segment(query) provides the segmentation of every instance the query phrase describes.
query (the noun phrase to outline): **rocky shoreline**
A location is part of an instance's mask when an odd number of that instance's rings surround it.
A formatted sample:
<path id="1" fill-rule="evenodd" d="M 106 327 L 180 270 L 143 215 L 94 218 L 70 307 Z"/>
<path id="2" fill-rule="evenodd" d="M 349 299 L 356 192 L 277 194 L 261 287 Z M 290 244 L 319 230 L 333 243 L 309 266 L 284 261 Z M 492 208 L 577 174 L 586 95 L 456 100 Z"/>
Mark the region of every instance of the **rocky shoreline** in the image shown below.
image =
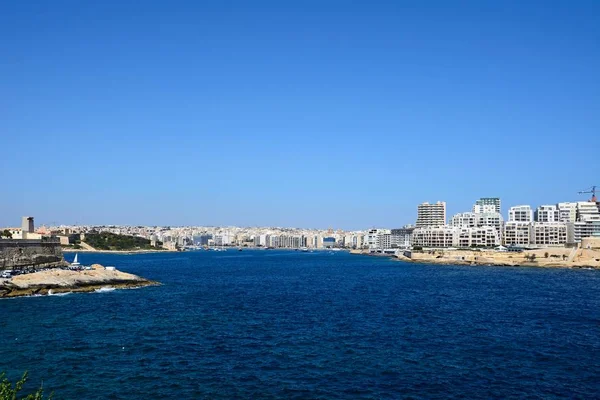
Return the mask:
<path id="1" fill-rule="evenodd" d="M 105 269 L 102 265 L 95 264 L 92 270 L 77 271 L 58 269 L 53 269 L 16 276 L 6 280 L 0 281 L 0 298 L 6 298 L 42 295 L 49 295 L 72 292 L 92 292 L 103 289 L 130 289 L 160 285 L 160 282 L 153 281 L 131 274 L 112 269 Z"/>
<path id="2" fill-rule="evenodd" d="M 376 253 L 376 255 L 389 257 L 398 261 L 426 264 L 451 265 L 490 266 L 521 267 L 600 269 L 600 251 L 575 248 L 577 249 L 549 248 L 550 249 L 530 250 L 519 253 L 484 251 L 460 250 L 446 250 L 440 249 L 432 250 L 400 252 L 399 254 L 386 254 Z M 367 251 L 351 251 L 352 254 L 373 255 Z"/>

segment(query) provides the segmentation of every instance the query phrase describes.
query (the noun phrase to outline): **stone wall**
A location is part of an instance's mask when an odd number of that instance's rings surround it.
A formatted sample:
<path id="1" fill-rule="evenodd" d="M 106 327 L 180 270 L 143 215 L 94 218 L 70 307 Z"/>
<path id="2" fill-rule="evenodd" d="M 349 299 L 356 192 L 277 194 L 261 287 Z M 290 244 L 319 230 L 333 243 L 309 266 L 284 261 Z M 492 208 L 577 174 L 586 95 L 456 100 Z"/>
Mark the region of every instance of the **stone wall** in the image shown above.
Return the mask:
<path id="1" fill-rule="evenodd" d="M 28 240 L 0 239 L 0 269 L 19 269 L 31 267 L 37 268 L 62 266 L 67 264 L 64 260 L 62 250 L 60 244 L 60 240 L 56 238 L 43 238 L 40 240 Z"/>

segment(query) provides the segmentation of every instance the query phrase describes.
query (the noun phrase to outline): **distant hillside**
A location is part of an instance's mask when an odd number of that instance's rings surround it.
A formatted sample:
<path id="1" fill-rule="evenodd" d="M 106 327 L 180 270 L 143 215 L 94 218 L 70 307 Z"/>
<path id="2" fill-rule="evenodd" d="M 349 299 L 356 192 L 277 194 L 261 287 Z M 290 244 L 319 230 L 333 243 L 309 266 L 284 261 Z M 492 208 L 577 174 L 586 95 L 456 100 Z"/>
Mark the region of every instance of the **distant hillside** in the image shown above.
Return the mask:
<path id="1" fill-rule="evenodd" d="M 86 233 L 84 242 L 98 250 L 153 250 L 160 249 L 160 247 L 154 247 L 150 245 L 151 241 L 144 238 L 126 235 L 121 235 L 108 232 L 103 232 L 99 233 Z M 162 242 L 157 242 L 157 246 L 161 246 Z"/>

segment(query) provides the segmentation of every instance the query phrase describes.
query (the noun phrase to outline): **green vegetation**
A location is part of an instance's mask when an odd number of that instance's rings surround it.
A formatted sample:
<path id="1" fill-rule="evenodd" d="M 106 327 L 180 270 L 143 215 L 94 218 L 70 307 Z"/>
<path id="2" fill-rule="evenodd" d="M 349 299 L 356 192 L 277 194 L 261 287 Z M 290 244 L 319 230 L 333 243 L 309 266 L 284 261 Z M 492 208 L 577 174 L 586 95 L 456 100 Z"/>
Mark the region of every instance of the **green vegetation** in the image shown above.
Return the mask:
<path id="1" fill-rule="evenodd" d="M 0 400 L 44 400 L 43 392 L 43 388 L 39 388 L 35 393 L 25 396 L 17 397 L 27 380 L 28 374 L 29 373 L 25 372 L 20 380 L 16 382 L 14 386 L 12 384 L 5 376 L 5 373 L 0 373 Z M 48 399 L 52 399 L 52 393 L 48 398 Z"/>
<path id="2" fill-rule="evenodd" d="M 157 247 L 150 246 L 151 241 L 144 238 L 126 235 L 121 235 L 108 232 L 102 232 L 100 233 L 94 233 L 86 234 L 85 237 L 84 242 L 99 250 L 121 250 L 125 251 L 130 250 L 157 250 L 162 243 L 157 242 Z"/>
<path id="3" fill-rule="evenodd" d="M 5 229 L 1 232 L 0 237 L 7 238 L 11 239 L 12 238 L 12 234 L 11 233 L 8 229 Z"/>

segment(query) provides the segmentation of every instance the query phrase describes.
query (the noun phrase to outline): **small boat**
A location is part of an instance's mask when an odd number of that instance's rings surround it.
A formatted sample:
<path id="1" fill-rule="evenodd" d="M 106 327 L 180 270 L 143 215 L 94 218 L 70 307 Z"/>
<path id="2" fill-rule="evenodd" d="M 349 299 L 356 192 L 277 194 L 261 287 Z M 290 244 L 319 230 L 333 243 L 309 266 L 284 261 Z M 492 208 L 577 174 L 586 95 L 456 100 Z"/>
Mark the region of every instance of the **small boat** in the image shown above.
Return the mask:
<path id="1" fill-rule="evenodd" d="M 304 252 L 308 252 L 310 250 L 306 247 L 302 247 L 301 246 L 300 251 Z"/>
<path id="2" fill-rule="evenodd" d="M 74 269 L 78 268 L 82 268 L 82 266 L 78 261 L 78 255 L 77 252 L 74 258 L 74 260 L 70 265 L 70 267 Z"/>

